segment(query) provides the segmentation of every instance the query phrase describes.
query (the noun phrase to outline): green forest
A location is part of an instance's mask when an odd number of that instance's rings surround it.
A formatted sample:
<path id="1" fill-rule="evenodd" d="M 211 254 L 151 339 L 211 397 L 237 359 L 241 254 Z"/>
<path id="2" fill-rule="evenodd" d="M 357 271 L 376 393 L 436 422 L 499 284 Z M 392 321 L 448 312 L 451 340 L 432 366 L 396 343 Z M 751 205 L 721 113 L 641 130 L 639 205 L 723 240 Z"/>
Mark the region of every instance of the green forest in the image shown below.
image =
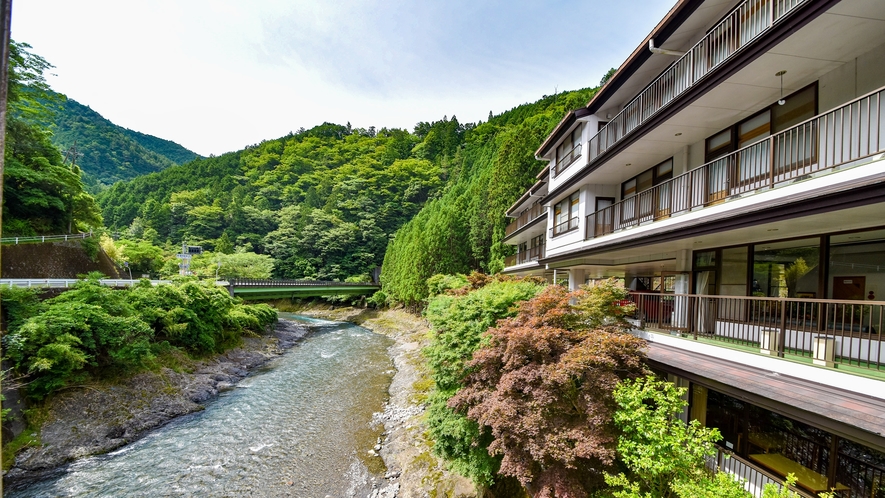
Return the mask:
<path id="1" fill-rule="evenodd" d="M 432 274 L 500 270 L 507 250 L 500 242 L 507 221 L 502 212 L 530 185 L 543 164 L 533 158 L 534 150 L 567 108 L 578 107 L 592 95 L 592 89 L 545 97 L 534 104 L 525 104 L 476 125 L 460 123 L 456 117 L 418 123 L 413 130 L 361 128 L 328 123 L 224 155 L 202 159 L 117 184 L 97 196 L 107 225 L 125 239 L 141 240 L 159 246 L 176 247 L 185 241 L 222 254 L 254 252 L 274 259 L 274 277 L 338 280 L 367 275 L 383 263 L 382 280 L 390 301 L 413 304 L 427 297 L 425 280 Z"/>
<path id="2" fill-rule="evenodd" d="M 82 169 L 84 181 L 94 193 L 121 180 L 130 180 L 138 176 L 162 170 L 176 164 L 183 164 L 201 156 L 174 142 L 117 126 L 90 108 L 72 99 L 52 93 L 52 121 L 52 143 L 64 152 L 67 160 L 75 163 Z"/>
<path id="3" fill-rule="evenodd" d="M 9 126 L 11 150 L 3 235 L 49 234 L 93 230 L 106 231 L 103 248 L 138 275 L 167 276 L 178 272 L 174 255 L 182 244 L 201 245 L 207 252 L 201 264 L 204 273 L 224 259 L 229 275 L 330 280 L 365 279 L 380 267 L 384 293 L 375 301 L 416 305 L 428 297 L 426 281 L 432 274 L 500 270 L 511 248 L 501 243 L 507 220 L 502 213 L 532 182 L 544 164 L 534 158 L 534 150 L 567 110 L 583 106 L 595 89 L 565 92 L 522 105 L 478 123 L 462 123 L 454 116 L 415 124 L 413 131 L 326 123 L 216 157 L 198 158 L 176 165 L 192 156 L 175 144 L 116 127 L 90 109 L 51 91 L 41 74 L 52 65 L 20 44 L 15 44 Z M 74 143 L 83 154 L 75 164 L 69 150 Z M 256 270 L 243 273 L 237 260 Z M 111 187 L 100 189 L 95 186 L 115 181 Z M 57 124 L 45 126 L 55 115 Z"/>

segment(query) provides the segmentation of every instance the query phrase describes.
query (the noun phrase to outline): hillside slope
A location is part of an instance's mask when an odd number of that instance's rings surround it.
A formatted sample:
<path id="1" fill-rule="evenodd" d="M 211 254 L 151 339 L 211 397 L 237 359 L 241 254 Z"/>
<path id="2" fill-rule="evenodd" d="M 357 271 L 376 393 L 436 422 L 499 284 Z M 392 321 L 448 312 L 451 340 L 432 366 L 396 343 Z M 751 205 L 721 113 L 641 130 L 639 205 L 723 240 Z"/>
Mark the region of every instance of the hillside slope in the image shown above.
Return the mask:
<path id="1" fill-rule="evenodd" d="M 92 187 L 100 188 L 122 180 L 129 180 L 142 175 L 163 170 L 173 165 L 186 163 L 201 156 L 174 142 L 124 128 L 114 124 L 90 108 L 68 97 L 56 110 L 54 117 L 54 133 L 51 141 L 65 152 L 75 147 L 78 154 L 76 162 L 84 173 L 84 180 Z"/>

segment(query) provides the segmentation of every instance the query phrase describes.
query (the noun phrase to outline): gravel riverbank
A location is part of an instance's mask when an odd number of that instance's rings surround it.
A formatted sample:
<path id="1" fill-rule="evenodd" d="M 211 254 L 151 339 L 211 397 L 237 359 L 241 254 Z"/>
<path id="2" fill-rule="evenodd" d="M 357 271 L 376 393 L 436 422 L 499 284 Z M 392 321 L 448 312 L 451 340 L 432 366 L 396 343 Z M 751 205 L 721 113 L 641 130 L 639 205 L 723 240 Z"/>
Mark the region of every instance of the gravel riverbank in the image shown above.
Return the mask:
<path id="1" fill-rule="evenodd" d="M 384 433 L 378 452 L 388 468 L 385 480 L 376 487 L 371 498 L 426 498 L 434 496 L 444 496 L 456 498 L 474 498 L 478 495 L 471 481 L 446 469 L 444 463 L 433 455 L 427 438 L 424 414 L 426 395 L 432 384 L 428 378 L 424 360 L 420 352 L 427 343 L 429 330 L 426 321 L 419 316 L 400 310 L 377 311 L 368 309 L 323 307 L 315 305 L 309 308 L 292 310 L 299 314 L 332 320 L 351 322 L 394 339 L 395 343 L 388 351 L 397 369 L 388 392 L 390 396 L 383 412 L 374 414 L 375 422 L 384 425 Z"/>
<path id="2" fill-rule="evenodd" d="M 209 360 L 194 362 L 177 372 L 166 367 L 156 372 L 144 372 L 117 383 L 70 388 L 55 395 L 45 409 L 47 422 L 43 424 L 39 443 L 22 451 L 17 455 L 14 466 L 4 475 L 4 486 L 8 488 L 17 487 L 42 478 L 67 462 L 86 456 L 105 453 L 120 447 L 165 424 L 174 418 L 203 409 L 203 404 L 217 396 L 220 391 L 231 388 L 251 371 L 287 350 L 309 333 L 309 327 L 286 320 L 280 320 L 272 332 L 260 337 L 247 337 L 241 346 Z"/>

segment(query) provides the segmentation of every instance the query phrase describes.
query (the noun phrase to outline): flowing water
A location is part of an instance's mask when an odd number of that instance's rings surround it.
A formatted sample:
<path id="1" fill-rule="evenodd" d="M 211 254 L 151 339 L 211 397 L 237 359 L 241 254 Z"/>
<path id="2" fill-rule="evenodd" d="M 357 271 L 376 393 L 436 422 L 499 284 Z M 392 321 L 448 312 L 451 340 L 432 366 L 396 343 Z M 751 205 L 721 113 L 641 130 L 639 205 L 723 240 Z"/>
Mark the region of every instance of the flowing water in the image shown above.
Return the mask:
<path id="1" fill-rule="evenodd" d="M 17 497 L 44 496 L 223 496 L 364 497 L 370 493 L 373 479 L 379 480 L 384 469 L 380 458 L 368 455 L 383 428 L 370 426 L 373 412 L 381 411 L 394 368 L 386 352 L 391 340 L 357 326 L 281 314 L 281 318 L 292 318 L 310 323 L 314 332 L 289 351 L 239 383 L 236 388 L 223 393 L 203 411 L 176 420 L 132 444 L 109 454 L 80 460 L 66 467 L 59 475 L 8 495 Z"/>

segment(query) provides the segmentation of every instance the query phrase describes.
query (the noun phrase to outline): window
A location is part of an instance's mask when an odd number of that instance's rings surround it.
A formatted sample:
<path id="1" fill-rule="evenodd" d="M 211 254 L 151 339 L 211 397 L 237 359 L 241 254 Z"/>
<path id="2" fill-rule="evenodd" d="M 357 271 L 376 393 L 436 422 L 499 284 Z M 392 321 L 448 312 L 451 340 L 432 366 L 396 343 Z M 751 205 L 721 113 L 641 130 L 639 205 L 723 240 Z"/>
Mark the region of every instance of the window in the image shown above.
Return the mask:
<path id="1" fill-rule="evenodd" d="M 673 178 L 673 165 L 672 158 L 671 158 L 653 167 L 626 181 L 622 185 L 622 200 L 631 196 L 642 192 Z"/>
<path id="2" fill-rule="evenodd" d="M 581 150 L 583 123 L 579 123 L 577 127 L 570 133 L 556 149 L 556 160 L 555 173 L 557 174 L 561 172 L 573 162 L 581 156 Z"/>
<path id="3" fill-rule="evenodd" d="M 784 105 L 779 105 L 775 102 L 752 116 L 707 138 L 705 145 L 705 162 L 710 162 L 724 155 L 762 140 L 773 134 L 781 131 L 813 117 L 817 114 L 817 84 L 816 82 L 786 97 Z"/>
<path id="4" fill-rule="evenodd" d="M 579 192 L 575 192 L 565 199 L 561 201 L 554 206 L 554 221 L 553 236 L 561 234 L 576 228 L 578 224 Z"/>

